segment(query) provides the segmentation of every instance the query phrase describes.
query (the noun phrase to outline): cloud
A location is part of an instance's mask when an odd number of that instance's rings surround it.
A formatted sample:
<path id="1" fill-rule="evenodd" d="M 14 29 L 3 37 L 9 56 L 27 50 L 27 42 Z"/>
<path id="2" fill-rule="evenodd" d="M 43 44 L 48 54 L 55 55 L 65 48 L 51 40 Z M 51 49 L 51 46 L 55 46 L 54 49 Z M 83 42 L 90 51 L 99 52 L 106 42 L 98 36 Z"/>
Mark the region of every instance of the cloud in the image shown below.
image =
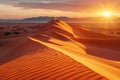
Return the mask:
<path id="1" fill-rule="evenodd" d="M 112 2 L 119 3 L 120 3 L 120 1 L 118 0 L 113 0 L 115 1 L 111 0 L 0 0 L 0 3 L 3 4 L 7 4 L 17 7 L 21 7 L 27 9 L 46 9 L 55 10 L 70 11 L 81 11 L 87 9 L 87 8 L 96 7 L 100 4 L 107 3 L 107 2 L 110 3 L 114 3 Z"/>

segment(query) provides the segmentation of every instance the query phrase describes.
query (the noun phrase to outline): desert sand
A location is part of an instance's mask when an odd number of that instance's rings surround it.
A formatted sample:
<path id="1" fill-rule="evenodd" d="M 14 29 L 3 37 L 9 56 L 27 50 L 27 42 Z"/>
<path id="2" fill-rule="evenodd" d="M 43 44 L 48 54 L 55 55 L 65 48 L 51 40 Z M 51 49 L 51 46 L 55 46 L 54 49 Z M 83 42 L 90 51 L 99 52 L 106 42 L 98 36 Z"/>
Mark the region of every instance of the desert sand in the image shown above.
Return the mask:
<path id="1" fill-rule="evenodd" d="M 110 36 L 98 33 L 93 32 L 80 28 L 76 26 L 70 26 L 66 23 L 62 21 L 58 20 L 51 20 L 51 21 L 45 24 L 39 31 L 39 33 L 31 36 L 27 36 L 14 38 L 0 39 L 0 80 L 119 80 L 120 78 L 120 38 L 118 37 Z"/>

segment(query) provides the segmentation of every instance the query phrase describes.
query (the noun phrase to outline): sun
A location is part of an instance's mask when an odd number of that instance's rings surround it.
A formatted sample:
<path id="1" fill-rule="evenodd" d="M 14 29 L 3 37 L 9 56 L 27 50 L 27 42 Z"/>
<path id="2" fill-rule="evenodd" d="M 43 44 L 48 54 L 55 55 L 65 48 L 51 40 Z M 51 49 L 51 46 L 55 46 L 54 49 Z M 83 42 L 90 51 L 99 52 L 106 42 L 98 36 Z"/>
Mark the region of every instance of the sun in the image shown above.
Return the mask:
<path id="1" fill-rule="evenodd" d="M 117 20 L 116 15 L 114 10 L 104 10 L 102 11 L 101 12 L 101 17 L 102 15 L 101 19 L 103 20 L 100 20 L 104 23 L 106 23 L 106 25 L 112 24 L 112 26 L 114 22 L 115 24 L 116 18 Z"/>
<path id="2" fill-rule="evenodd" d="M 102 15 L 107 18 L 113 17 L 113 12 L 111 11 L 104 11 Z"/>

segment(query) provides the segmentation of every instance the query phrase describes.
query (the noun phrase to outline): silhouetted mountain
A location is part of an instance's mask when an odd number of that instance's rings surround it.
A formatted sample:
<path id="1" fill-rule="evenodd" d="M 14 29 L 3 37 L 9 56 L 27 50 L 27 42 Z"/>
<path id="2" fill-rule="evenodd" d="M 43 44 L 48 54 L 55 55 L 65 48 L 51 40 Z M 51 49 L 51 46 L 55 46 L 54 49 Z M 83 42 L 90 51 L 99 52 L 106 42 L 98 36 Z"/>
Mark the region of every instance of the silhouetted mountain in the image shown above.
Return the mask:
<path id="1" fill-rule="evenodd" d="M 39 17 L 27 18 L 21 20 L 19 21 L 26 22 L 47 22 L 54 18 L 55 17 L 50 17 L 44 16 L 46 17 Z M 82 20 L 79 18 L 75 18 L 63 17 L 56 17 L 57 19 L 62 20 L 68 22 Z"/>
<path id="2" fill-rule="evenodd" d="M 54 17 L 50 17 L 44 16 L 46 17 L 39 16 L 41 17 L 35 17 L 22 19 L 0 19 L 1 24 L 2 23 L 4 22 L 13 23 L 24 23 L 29 22 L 27 23 L 32 22 L 34 22 L 32 23 L 37 22 L 47 22 L 54 18 Z M 64 21 L 73 21 L 77 20 L 77 18 L 73 18 L 65 17 L 56 17 L 57 18 Z"/>
<path id="3" fill-rule="evenodd" d="M 10 23 L 32 23 L 30 22 L 35 23 L 42 22 L 43 23 L 47 22 L 54 18 L 55 17 L 51 17 L 45 16 L 44 17 L 42 16 L 38 17 L 27 18 L 21 19 L 0 19 L 0 23 L 7 23 L 5 22 Z M 61 16 L 63 17 L 56 17 L 57 19 L 68 22 L 74 22 L 72 23 L 77 22 L 101 22 L 101 20 L 104 20 L 100 17 L 99 17 L 89 18 L 91 17 L 85 18 L 73 18 L 65 17 Z M 120 22 L 119 21 L 120 18 L 116 18 L 116 22 Z"/>

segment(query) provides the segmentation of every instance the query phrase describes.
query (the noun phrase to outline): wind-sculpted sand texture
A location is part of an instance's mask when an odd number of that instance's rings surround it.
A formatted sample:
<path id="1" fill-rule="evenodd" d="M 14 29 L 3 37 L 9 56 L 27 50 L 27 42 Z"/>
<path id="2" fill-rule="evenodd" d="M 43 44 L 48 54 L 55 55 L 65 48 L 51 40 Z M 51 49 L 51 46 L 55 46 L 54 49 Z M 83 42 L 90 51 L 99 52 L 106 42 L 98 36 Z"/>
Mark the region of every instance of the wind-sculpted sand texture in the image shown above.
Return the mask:
<path id="1" fill-rule="evenodd" d="M 69 57 L 59 52 L 32 41 L 25 37 L 20 37 L 22 38 L 18 38 L 12 39 L 14 40 L 8 39 L 8 42 L 10 43 L 8 43 L 3 46 L 2 46 L 0 51 L 2 51 L 0 56 L 2 56 L 0 62 L 1 62 L 0 69 L 0 80 L 89 80 L 108 80 L 93 71 L 85 66 L 75 61 Z M 2 49 L 5 49 L 5 46 L 9 52 L 7 52 L 4 50 Z M 14 48 L 16 49 L 11 49 L 11 47 Z M 5 40 L 6 42 L 7 40 L 7 39 Z M 18 45 L 16 44 L 19 43 Z M 15 44 L 17 45 L 14 45 Z"/>

